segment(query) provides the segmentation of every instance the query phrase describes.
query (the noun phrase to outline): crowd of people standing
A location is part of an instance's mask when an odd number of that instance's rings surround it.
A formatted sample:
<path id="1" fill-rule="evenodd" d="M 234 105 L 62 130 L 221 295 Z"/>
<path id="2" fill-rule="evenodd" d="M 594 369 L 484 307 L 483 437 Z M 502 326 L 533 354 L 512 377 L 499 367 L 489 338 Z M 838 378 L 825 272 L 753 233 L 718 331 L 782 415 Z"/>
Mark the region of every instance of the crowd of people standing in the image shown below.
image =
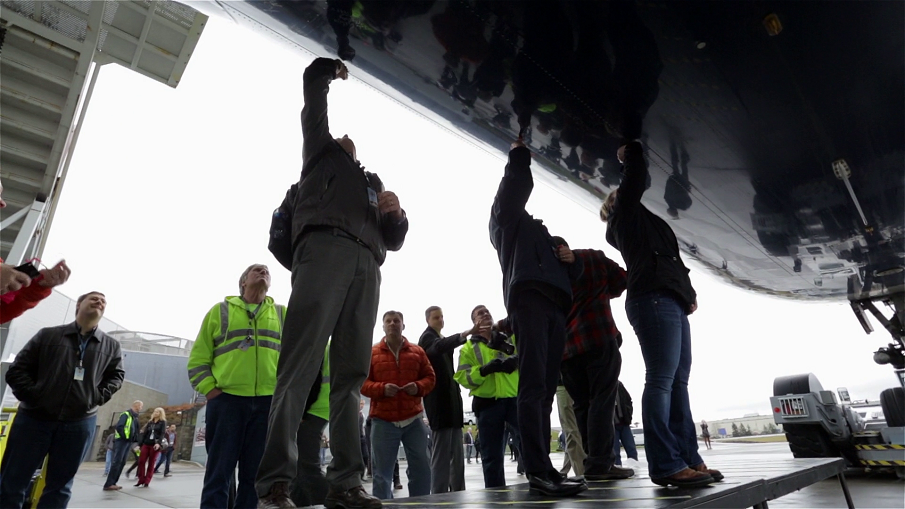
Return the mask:
<path id="1" fill-rule="evenodd" d="M 532 493 L 555 497 L 573 496 L 587 489 L 589 482 L 630 478 L 635 471 L 617 464 L 616 438 L 626 425 L 619 413 L 622 336 L 611 315 L 610 301 L 626 294 L 626 312 L 640 344 L 646 367 L 642 412 L 650 480 L 662 486 L 697 487 L 723 479 L 698 454 L 687 389 L 691 363 L 689 315 L 697 309 L 696 296 L 669 225 L 640 204 L 648 171 L 640 142 L 626 141 L 617 154 L 625 172 L 621 185 L 605 200 L 599 215 L 607 224 L 606 241 L 623 254 L 625 270 L 597 249 L 573 249 L 525 209 L 534 186 L 529 148 L 520 140 L 514 142 L 490 212 L 489 235 L 501 266 L 506 317 L 495 321 L 484 304 L 472 309 L 470 330 L 443 337 L 443 309 L 433 305 L 424 312 L 427 326 L 416 344 L 405 339 L 403 312 L 391 310 L 382 314 L 383 337 L 373 345 L 383 263 L 388 253 L 402 248 L 409 222 L 397 196 L 360 164 L 354 142 L 348 136 L 334 137 L 328 127 L 327 98 L 331 82 L 349 77 L 340 60 L 318 58 L 304 71 L 303 166 L 299 183 L 291 187 L 280 210 L 290 223 L 271 230 L 272 250 L 292 274 L 292 292 L 286 307 L 267 295 L 272 280 L 267 265 L 252 264 L 239 276 L 239 294 L 214 305 L 204 318 L 187 365 L 189 381 L 207 400 L 206 446 L 208 454 L 200 505 L 204 508 L 284 508 L 323 503 L 327 508 L 378 508 L 393 495 L 393 472 L 400 443 L 406 452 L 410 496 L 465 490 L 464 465 L 472 445 L 481 460 L 485 488 L 504 486 L 503 454 L 510 435 Z M 64 426 L 78 437 L 66 446 L 66 468 L 49 474 L 44 496 L 62 508 L 95 422 L 91 418 L 123 383 L 122 357 L 118 343 L 96 329 L 105 304 L 103 294 L 95 291 L 79 298 L 75 324 L 42 330 L 18 355 L 6 378 L 22 405 L 10 437 L 9 461 L 3 461 L 1 507 L 21 507 L 25 477 L 50 448 L 26 452 L 28 439 Z M 149 486 L 160 454 L 171 446 L 164 411 L 158 407 L 144 426 L 137 426 L 142 403 L 138 401 L 119 417 L 105 490 L 119 490 L 118 479 L 133 443 L 139 443 L 138 487 Z M 551 412 L 556 395 L 574 415 L 571 468 L 556 468 L 550 460 Z M 468 388 L 477 422 L 478 436 L 463 435 L 463 403 L 458 386 Z M 32 373 L 45 372 L 48 365 L 60 367 L 59 394 L 40 389 Z M 362 436 L 361 395 L 370 398 L 368 448 L 349 438 Z M 48 354 L 50 345 L 62 344 L 76 353 L 62 361 Z M 329 426 L 331 458 L 322 472 L 322 437 Z M 374 477 L 372 494 L 363 487 L 367 462 Z"/>

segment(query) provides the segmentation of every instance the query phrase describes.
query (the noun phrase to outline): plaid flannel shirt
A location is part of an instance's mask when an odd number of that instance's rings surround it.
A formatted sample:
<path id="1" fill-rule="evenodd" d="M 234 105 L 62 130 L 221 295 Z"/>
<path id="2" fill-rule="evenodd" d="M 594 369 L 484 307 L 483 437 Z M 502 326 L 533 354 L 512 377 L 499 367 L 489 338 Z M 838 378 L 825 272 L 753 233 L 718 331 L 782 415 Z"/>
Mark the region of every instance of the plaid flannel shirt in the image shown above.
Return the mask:
<path id="1" fill-rule="evenodd" d="M 573 304 L 567 318 L 567 338 L 563 358 L 565 360 L 597 350 L 607 341 L 619 338 L 620 334 L 614 322 L 610 306 L 610 299 L 619 297 L 625 290 L 627 281 L 625 270 L 599 250 L 585 249 L 572 250 L 576 259 L 574 263 L 581 263 L 582 271 L 580 276 L 572 279 Z"/>

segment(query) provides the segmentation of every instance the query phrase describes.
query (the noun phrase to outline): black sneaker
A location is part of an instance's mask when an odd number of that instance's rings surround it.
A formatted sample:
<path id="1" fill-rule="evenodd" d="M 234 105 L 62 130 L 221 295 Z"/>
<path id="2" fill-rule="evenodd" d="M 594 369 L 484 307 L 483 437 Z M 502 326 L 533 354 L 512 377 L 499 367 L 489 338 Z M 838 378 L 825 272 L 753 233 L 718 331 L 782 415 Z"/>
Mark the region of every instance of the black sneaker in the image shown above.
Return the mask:
<path id="1" fill-rule="evenodd" d="M 623 479 L 627 479 L 633 477 L 635 473 L 633 469 L 621 467 L 622 466 L 613 465 L 607 472 L 598 474 L 586 472 L 584 476 L 588 481 L 599 481 Z"/>
<path id="2" fill-rule="evenodd" d="M 564 497 L 573 496 L 588 489 L 587 484 L 563 479 L 557 471 L 555 474 L 547 473 L 541 475 L 527 474 L 529 482 L 529 493 L 536 495 L 540 495 L 556 497 Z"/>

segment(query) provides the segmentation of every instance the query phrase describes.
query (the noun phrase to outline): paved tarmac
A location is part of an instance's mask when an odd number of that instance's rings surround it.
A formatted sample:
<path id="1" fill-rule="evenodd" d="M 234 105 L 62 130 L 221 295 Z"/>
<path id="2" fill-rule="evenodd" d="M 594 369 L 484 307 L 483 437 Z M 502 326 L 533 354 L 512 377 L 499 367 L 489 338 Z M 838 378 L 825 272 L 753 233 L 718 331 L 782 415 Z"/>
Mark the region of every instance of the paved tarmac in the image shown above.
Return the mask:
<path id="1" fill-rule="evenodd" d="M 175 463 L 172 468 L 172 477 L 166 478 L 156 475 L 148 488 L 133 487 L 134 479 L 121 478 L 122 491 L 103 492 L 103 463 L 91 463 L 83 464 L 76 478 L 70 508 L 189 508 L 198 507 L 204 470 L 189 463 Z M 721 469 L 729 480 L 735 471 L 740 474 L 750 465 L 791 458 L 787 443 L 745 444 L 716 443 L 712 450 L 702 450 L 701 454 L 710 467 Z M 905 483 L 891 475 L 849 474 L 847 478 L 856 508 L 905 508 Z M 831 478 L 794 493 L 769 502 L 770 507 L 845 507 L 845 501 L 838 480 Z M 469 490 L 484 488 L 480 463 L 466 464 L 466 485 Z M 511 485 L 527 482 L 524 477 L 516 474 L 516 463 L 506 461 L 506 482 Z M 647 477 L 643 448 L 639 452 L 641 459 L 636 470 L 638 477 Z M 563 453 L 552 453 L 554 465 L 561 466 L 563 459 Z M 407 497 L 406 487 L 395 492 L 396 498 Z M 402 483 L 406 485 L 405 462 L 402 462 Z M 367 482 L 364 487 L 370 492 L 371 485 Z"/>

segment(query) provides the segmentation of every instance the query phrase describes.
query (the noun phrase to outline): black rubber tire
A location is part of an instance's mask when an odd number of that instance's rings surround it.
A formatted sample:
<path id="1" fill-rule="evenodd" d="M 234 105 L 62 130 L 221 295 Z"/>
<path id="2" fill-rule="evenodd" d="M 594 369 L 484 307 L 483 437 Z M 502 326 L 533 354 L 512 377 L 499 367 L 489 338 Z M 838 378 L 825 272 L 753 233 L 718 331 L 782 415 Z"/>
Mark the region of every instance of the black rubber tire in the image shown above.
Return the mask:
<path id="1" fill-rule="evenodd" d="M 888 427 L 900 427 L 905 426 L 905 390 L 901 387 L 897 387 L 884 390 L 880 393 L 880 398 L 881 405 L 886 421 Z"/>
<path id="2" fill-rule="evenodd" d="M 840 457 L 841 455 L 837 447 L 832 443 L 824 430 L 817 425 L 797 424 L 785 424 L 784 429 L 789 446 L 792 453 L 795 458 L 807 458 Z"/>

